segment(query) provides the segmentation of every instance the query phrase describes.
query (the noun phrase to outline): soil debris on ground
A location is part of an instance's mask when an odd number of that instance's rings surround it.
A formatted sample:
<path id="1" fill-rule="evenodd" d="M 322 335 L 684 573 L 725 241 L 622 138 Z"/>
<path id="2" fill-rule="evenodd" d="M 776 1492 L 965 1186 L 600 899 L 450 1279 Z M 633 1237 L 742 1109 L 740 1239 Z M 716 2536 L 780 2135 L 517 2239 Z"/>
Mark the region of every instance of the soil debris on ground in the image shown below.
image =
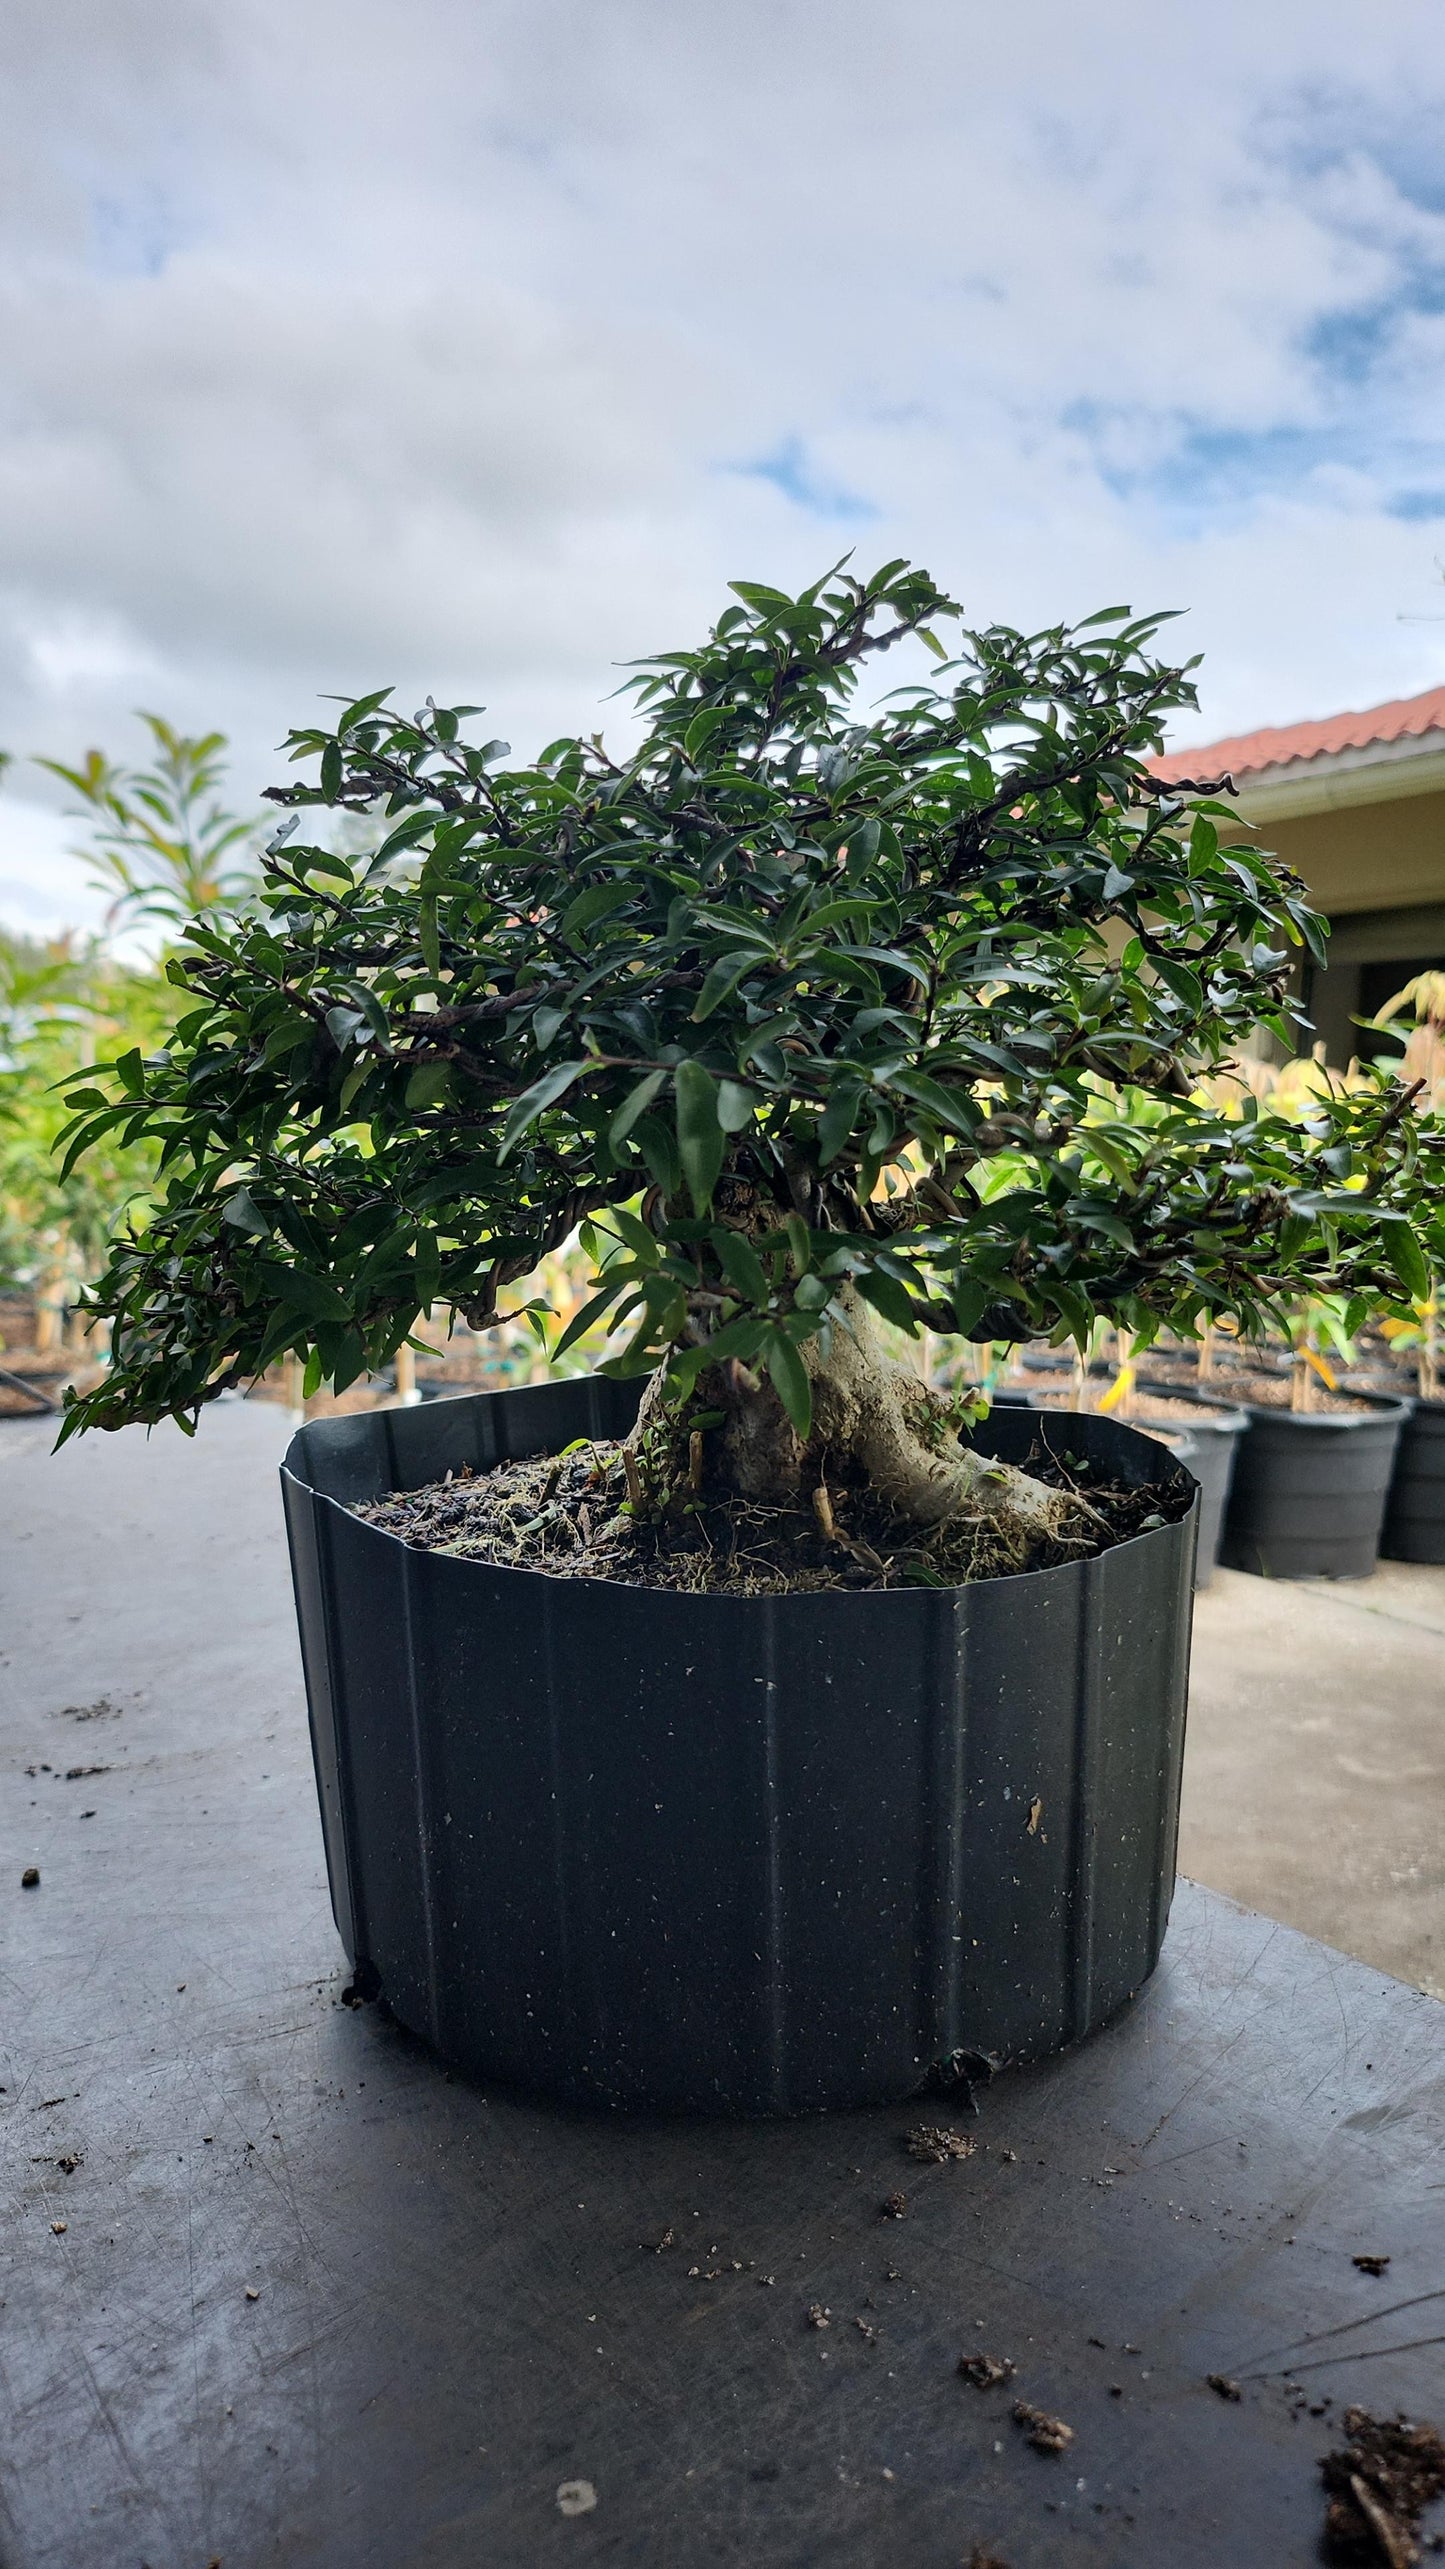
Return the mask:
<path id="1" fill-rule="evenodd" d="M 1426 2507 L 1445 2494 L 1445 2442 L 1437 2428 L 1405 2419 L 1378 2420 L 1357 2406 L 1345 2412 L 1344 2427 L 1350 2443 L 1324 2457 L 1319 2467 L 1329 2497 L 1324 2530 L 1324 2557 L 1334 2562 L 1374 2569 L 1409 2569 L 1421 2558 L 1417 2526 Z"/>
<path id="2" fill-rule="evenodd" d="M 1364 2274 L 1374 2277 L 1383 2276 L 1391 2262 L 1389 2254 L 1371 2254 L 1359 2253 L 1352 2256 L 1352 2264 Z"/>
<path id="3" fill-rule="evenodd" d="M 821 2330 L 831 2327 L 831 2310 L 826 2306 L 815 2302 L 807 2307 L 806 2318 L 807 2324 L 815 2330 Z"/>
<path id="4" fill-rule="evenodd" d="M 967 2569 L 1009 2569 L 1009 2564 L 996 2554 L 985 2550 L 979 2545 L 975 2544 L 970 2553 Z"/>
<path id="5" fill-rule="evenodd" d="M 867 1488 L 829 1477 L 828 1490 L 834 1533 L 825 1533 L 810 1499 L 796 1507 L 764 1507 L 703 1480 L 696 1491 L 685 1483 L 662 1505 L 648 1493 L 641 1514 L 633 1506 L 621 1442 L 581 1440 L 568 1452 L 510 1461 L 478 1474 L 467 1468 L 420 1488 L 354 1504 L 355 1515 L 415 1548 L 502 1567 L 697 1592 L 765 1595 L 834 1589 L 873 1590 L 913 1585 L 954 1587 L 1017 1571 L 982 1507 L 928 1530 L 900 1517 Z M 1132 1486 L 1110 1479 L 1080 1457 L 1051 1455 L 1041 1441 L 1023 1467 L 1047 1486 L 1085 1491 L 1100 1528 L 1089 1544 L 1041 1542 L 1026 1566 L 1040 1570 L 1104 1551 L 1188 1513 L 1194 1485 L 1181 1479 Z"/>
<path id="6" fill-rule="evenodd" d="M 1074 2442 L 1074 2430 L 1061 2419 L 1020 2398 L 1014 2403 L 1012 2414 L 1015 2422 L 1025 2429 L 1027 2442 L 1037 2452 L 1047 2455 L 1060 2455 Z"/>
<path id="7" fill-rule="evenodd" d="M 906 2217 L 908 2206 L 907 2195 L 901 2191 L 895 2190 L 885 2197 L 879 2207 L 880 2218 L 896 2220 Z"/>
<path id="8" fill-rule="evenodd" d="M 1017 2370 L 1015 2364 L 1006 2357 L 977 2352 L 960 2356 L 957 2367 L 958 2374 L 980 2390 L 994 2388 L 1012 2378 Z"/>
<path id="9" fill-rule="evenodd" d="M 949 2127 L 918 2126 L 906 2136 L 904 2146 L 910 2158 L 924 2163 L 939 2164 L 965 2160 L 975 2154 L 977 2143 Z"/>
<path id="10" fill-rule="evenodd" d="M 1206 2376 L 1207 2385 L 1223 2400 L 1237 2404 L 1242 2398 L 1241 2388 L 1237 2381 L 1221 2373 L 1211 2373 Z"/>

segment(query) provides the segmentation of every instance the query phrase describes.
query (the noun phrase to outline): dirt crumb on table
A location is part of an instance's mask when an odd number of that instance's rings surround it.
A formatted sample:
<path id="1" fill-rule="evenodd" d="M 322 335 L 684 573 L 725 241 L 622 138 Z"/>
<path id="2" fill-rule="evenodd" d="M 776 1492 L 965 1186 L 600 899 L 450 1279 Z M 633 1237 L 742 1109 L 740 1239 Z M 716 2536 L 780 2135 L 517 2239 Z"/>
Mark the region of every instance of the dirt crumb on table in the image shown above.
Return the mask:
<path id="1" fill-rule="evenodd" d="M 1382 2277 L 1391 2263 L 1389 2254 L 1374 2254 L 1356 2253 L 1350 2262 L 1361 2272 L 1372 2277 Z"/>
<path id="2" fill-rule="evenodd" d="M 1012 2414 L 1015 2422 L 1025 2430 L 1027 2440 L 1033 2450 L 1046 2455 L 1060 2455 L 1074 2442 L 1074 2430 L 1061 2419 L 1020 2398 L 1014 2403 Z"/>
<path id="3" fill-rule="evenodd" d="M 1242 2397 L 1240 2386 L 1237 2381 L 1221 2373 L 1211 2373 L 1206 2376 L 1207 2385 L 1222 2399 L 1228 2402 L 1238 2403 Z"/>
<path id="4" fill-rule="evenodd" d="M 1445 2494 L 1445 2441 L 1437 2428 L 1405 2419 L 1378 2420 L 1356 2406 L 1345 2411 L 1344 2426 L 1349 2443 L 1325 2456 L 1319 2467 L 1328 2497 L 1324 2534 L 1324 2556 L 1332 2562 L 1360 2564 L 1360 2569 L 1410 2569 L 1419 2559 L 1418 2524 L 1426 2507 Z"/>
<path id="5" fill-rule="evenodd" d="M 925 2163 L 940 2164 L 964 2160 L 974 2155 L 977 2145 L 975 2141 L 948 2127 L 923 2125 L 916 2128 L 905 2137 L 904 2146 L 910 2158 Z"/>
<path id="6" fill-rule="evenodd" d="M 977 2388 L 988 2389 L 1001 2384 L 1014 2376 L 1017 2367 L 1010 2359 L 982 2352 L 960 2355 L 957 2367 L 958 2374 Z"/>

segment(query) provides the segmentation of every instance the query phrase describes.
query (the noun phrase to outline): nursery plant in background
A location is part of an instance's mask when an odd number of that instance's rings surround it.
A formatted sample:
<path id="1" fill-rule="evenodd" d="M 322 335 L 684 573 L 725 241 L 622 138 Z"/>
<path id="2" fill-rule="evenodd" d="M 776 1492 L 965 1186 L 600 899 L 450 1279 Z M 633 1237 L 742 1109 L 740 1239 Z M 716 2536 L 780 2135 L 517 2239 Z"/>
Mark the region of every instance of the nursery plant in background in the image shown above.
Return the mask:
<path id="1" fill-rule="evenodd" d="M 399 715 L 381 689 L 290 739 L 297 765 L 252 911 L 192 921 L 169 971 L 188 999 L 169 1043 L 75 1089 L 72 1164 L 114 1135 L 159 1146 L 162 1183 L 145 1227 L 117 1241 L 95 1299 L 113 1323 L 113 1366 L 65 1429 L 178 1418 L 289 1352 L 338 1384 L 384 1363 L 437 1301 L 479 1326 L 579 1226 L 597 1261 L 588 1322 L 626 1326 L 610 1377 L 304 1430 L 287 1473 L 294 1553 L 337 1918 L 400 2012 L 458 2059 L 610 2099 L 773 2108 L 900 2092 L 954 2054 L 1037 2051 L 1101 2020 L 1151 1968 L 1167 1910 L 1188 1633 L 1188 1487 L 1158 1447 L 1115 1421 L 998 1412 L 982 1428 L 880 1349 L 873 1320 L 967 1339 L 1076 1338 L 1107 1319 L 1136 1347 L 1225 1315 L 1254 1330 L 1313 1291 L 1406 1303 L 1426 1285 L 1442 1140 L 1385 1073 L 1328 1094 L 1303 1124 L 1213 1102 L 1199 1083 L 1263 1021 L 1289 1039 L 1292 950 L 1321 936 L 1297 882 L 1219 833 L 1228 807 L 1156 781 L 1146 761 L 1193 686 L 1125 609 L 1038 634 L 972 629 L 926 573 L 895 562 L 867 581 L 841 566 L 798 597 L 744 582 L 706 640 L 636 670 L 630 745 L 565 738 L 520 767 L 464 706 Z M 467 1543 L 475 1483 L 408 1504 L 387 1496 L 511 1455 L 510 1545 Z M 315 843 L 306 814 L 385 820 L 370 859 Z M 879 702 L 859 690 L 887 653 L 915 664 Z M 648 1590 L 670 1552 L 682 1596 Z"/>

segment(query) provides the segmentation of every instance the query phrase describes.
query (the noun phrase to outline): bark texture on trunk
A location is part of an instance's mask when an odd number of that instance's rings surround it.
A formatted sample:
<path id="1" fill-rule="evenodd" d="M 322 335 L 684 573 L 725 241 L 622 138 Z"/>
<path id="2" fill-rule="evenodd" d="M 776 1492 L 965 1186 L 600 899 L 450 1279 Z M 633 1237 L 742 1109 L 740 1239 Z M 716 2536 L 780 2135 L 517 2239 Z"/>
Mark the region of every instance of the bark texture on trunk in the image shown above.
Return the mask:
<path id="1" fill-rule="evenodd" d="M 724 1411 L 724 1426 L 707 1443 L 718 1455 L 711 1468 L 742 1500 L 773 1507 L 807 1506 L 821 1484 L 863 1484 L 902 1519 L 928 1530 L 965 1516 L 986 1521 L 1004 1550 L 1023 1564 L 1039 1544 L 1087 1537 L 1100 1523 L 1085 1499 L 1040 1482 L 1023 1470 L 961 1447 L 950 1403 L 882 1351 L 865 1304 L 850 1291 L 845 1298 L 846 1321 L 804 1342 L 801 1352 L 813 1385 L 813 1422 L 806 1442 L 795 1432 L 772 1385 L 735 1365 L 719 1367 L 699 1381 L 696 1408 Z M 645 1397 L 632 1441 L 640 1445 L 665 1423 L 660 1377 Z"/>

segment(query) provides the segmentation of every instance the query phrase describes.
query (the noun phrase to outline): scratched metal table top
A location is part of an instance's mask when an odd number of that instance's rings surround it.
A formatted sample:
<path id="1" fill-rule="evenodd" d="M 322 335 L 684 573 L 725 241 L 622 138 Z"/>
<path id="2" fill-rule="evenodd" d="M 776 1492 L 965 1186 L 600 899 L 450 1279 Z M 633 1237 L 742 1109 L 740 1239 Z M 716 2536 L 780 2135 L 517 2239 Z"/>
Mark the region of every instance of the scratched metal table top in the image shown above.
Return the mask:
<path id="1" fill-rule="evenodd" d="M 1135 2569 L 1289 2569 L 1317 2558 L 1320 2459 L 1346 2406 L 1445 2414 L 1445 2008 L 1215 1896 L 1181 1884 L 1163 1967 L 1130 2014 L 1075 2056 L 992 2083 L 973 2118 L 940 2104 L 772 2127 L 648 2124 L 579 2115 L 449 2078 L 376 2007 L 351 2008 L 327 1905 L 275 1484 L 285 1420 L 251 1405 L 218 1411 L 195 1441 L 135 1434 L 48 1457 L 43 1428 L 0 1426 L 0 1993 L 0 2125 L 8 2179 L 0 2369 L 0 2557 L 5 2569 L 293 2569 L 533 2569 L 536 2563 L 960 2564 L 979 2554 L 1024 2569 L 1078 2560 Z M 918 2121 L 950 2122 L 975 2146 L 964 2160 L 920 2165 L 905 2144 Z M 1061 2452 L 1036 2451 L 1020 2400 L 1073 2430 Z M 977 2354 L 1016 2368 L 984 2388 L 957 2371 Z"/>

